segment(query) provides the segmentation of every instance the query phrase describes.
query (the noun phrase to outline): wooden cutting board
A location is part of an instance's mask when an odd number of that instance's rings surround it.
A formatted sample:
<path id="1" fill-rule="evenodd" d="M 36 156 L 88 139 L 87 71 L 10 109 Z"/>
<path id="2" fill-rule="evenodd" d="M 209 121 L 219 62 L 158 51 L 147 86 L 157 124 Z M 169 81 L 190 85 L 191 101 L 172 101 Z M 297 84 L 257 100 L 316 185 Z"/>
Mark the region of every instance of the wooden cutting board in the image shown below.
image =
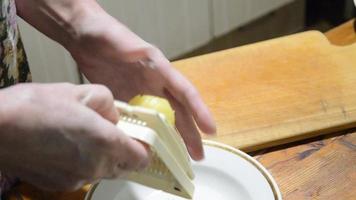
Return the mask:
<path id="1" fill-rule="evenodd" d="M 356 126 L 356 44 L 341 47 L 332 45 L 321 32 L 311 31 L 258 43 L 202 56 L 179 61 L 173 64 L 196 85 L 203 98 L 210 108 L 217 122 L 218 130 L 218 135 L 209 139 L 219 141 L 237 147 L 246 151 L 252 151 L 267 147 L 311 137 L 351 127 Z"/>

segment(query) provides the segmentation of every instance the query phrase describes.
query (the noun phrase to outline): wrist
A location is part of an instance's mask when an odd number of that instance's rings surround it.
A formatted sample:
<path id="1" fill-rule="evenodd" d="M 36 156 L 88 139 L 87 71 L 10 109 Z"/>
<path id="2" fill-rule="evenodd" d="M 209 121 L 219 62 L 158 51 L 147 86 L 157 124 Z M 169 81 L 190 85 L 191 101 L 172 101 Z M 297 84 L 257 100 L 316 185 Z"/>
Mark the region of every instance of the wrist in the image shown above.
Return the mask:
<path id="1" fill-rule="evenodd" d="M 90 23 L 95 19 L 106 13 L 95 0 L 83 1 L 73 1 L 71 0 L 74 4 L 67 17 L 67 26 L 62 28 L 66 33 L 66 37 L 64 37 L 61 43 L 70 53 L 74 49 L 78 47 L 81 43 L 86 34 L 85 29 L 86 26 L 90 26 Z"/>
<path id="2" fill-rule="evenodd" d="M 99 6 L 95 0 L 60 0 L 62 1 L 54 0 L 16 0 L 17 13 L 23 19 L 41 32 L 59 43 L 67 49 L 80 40 L 83 25 L 89 17 L 102 13 L 103 9 Z"/>

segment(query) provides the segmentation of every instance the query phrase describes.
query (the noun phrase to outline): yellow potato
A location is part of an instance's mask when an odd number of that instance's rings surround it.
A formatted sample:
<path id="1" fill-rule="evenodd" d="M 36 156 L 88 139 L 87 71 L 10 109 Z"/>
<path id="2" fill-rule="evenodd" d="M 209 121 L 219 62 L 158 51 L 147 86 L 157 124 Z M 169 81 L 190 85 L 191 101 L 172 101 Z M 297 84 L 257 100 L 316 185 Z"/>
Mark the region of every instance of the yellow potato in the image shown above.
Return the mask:
<path id="1" fill-rule="evenodd" d="M 130 105 L 139 106 L 147 108 L 156 110 L 158 112 L 162 113 L 165 117 L 168 123 L 173 126 L 175 125 L 175 115 L 174 111 L 169 103 L 166 99 L 159 97 L 148 95 L 137 95 L 129 101 L 129 103 Z"/>

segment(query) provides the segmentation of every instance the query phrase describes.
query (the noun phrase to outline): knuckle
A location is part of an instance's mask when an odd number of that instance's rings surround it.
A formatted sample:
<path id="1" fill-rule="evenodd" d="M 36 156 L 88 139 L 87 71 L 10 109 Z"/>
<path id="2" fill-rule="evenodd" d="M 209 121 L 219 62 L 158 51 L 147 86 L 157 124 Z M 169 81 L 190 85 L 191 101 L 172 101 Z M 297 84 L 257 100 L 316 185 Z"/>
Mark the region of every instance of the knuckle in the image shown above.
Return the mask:
<path id="1" fill-rule="evenodd" d="M 162 51 L 155 45 L 150 43 L 147 43 L 147 49 L 148 53 L 153 54 L 159 55 L 163 55 Z"/>
<path id="2" fill-rule="evenodd" d="M 113 99 L 113 95 L 109 88 L 103 85 L 93 85 L 92 91 L 98 98 L 109 99 Z"/>
<path id="3" fill-rule="evenodd" d="M 133 171 L 137 169 L 138 163 L 136 161 L 132 160 L 128 160 L 122 161 L 123 160 L 119 161 L 116 165 L 118 169 L 119 167 L 119 169 L 124 172 L 127 171 Z"/>
<path id="4" fill-rule="evenodd" d="M 36 103 L 43 101 L 41 100 L 41 96 L 42 98 L 44 92 L 42 87 L 38 84 L 32 84 L 26 85 L 22 84 L 18 86 L 14 86 L 15 91 L 17 94 L 21 94 L 18 97 L 16 102 L 20 103 L 20 105 L 26 105 L 29 103 L 36 105 Z"/>
<path id="5" fill-rule="evenodd" d="M 58 83 L 56 84 L 60 87 L 67 88 L 72 88 L 74 85 L 75 87 L 75 85 L 71 83 L 66 82 L 64 83 Z"/>
<path id="6" fill-rule="evenodd" d="M 133 166 L 132 162 L 130 162 L 127 160 L 125 161 L 120 161 L 117 163 L 117 167 L 122 170 L 125 171 L 133 170 L 134 168 L 134 164 Z"/>

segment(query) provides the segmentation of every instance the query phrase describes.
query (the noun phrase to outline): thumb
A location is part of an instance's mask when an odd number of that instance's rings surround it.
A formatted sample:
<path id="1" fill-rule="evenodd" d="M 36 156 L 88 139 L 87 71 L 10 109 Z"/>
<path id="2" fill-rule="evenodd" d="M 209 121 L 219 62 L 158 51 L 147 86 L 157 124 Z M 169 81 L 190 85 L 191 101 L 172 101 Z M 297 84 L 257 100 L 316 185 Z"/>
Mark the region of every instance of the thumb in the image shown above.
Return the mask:
<path id="1" fill-rule="evenodd" d="M 119 116 L 118 110 L 115 108 L 114 103 L 114 98 L 112 93 L 106 86 L 94 84 L 86 84 L 84 85 L 77 85 L 75 88 L 76 97 L 79 102 L 84 105 L 85 105 L 93 110 L 99 114 L 104 118 L 110 121 L 115 124 L 118 122 Z"/>

